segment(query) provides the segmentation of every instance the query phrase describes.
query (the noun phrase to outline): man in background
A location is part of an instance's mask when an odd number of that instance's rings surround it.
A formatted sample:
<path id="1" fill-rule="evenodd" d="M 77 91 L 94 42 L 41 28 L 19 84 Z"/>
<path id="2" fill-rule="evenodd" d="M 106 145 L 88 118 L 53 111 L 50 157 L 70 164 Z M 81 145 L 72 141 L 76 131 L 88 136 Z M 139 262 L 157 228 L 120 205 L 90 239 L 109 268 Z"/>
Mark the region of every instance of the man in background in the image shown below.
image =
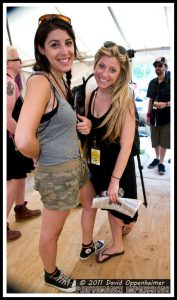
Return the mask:
<path id="1" fill-rule="evenodd" d="M 155 150 L 156 157 L 148 167 L 150 169 L 154 168 L 154 167 L 158 166 L 158 173 L 163 176 L 165 172 L 165 167 L 163 163 L 167 149 L 170 149 L 170 79 L 169 72 L 167 72 L 168 64 L 167 66 L 167 61 L 165 57 L 158 57 L 153 64 L 157 77 L 150 81 L 147 92 L 147 97 L 149 97 L 149 102 L 147 116 L 147 124 L 150 125 L 151 135 L 151 140 L 152 146 Z"/>
<path id="2" fill-rule="evenodd" d="M 16 76 L 20 73 L 22 65 L 17 51 L 13 46 L 8 46 L 7 49 L 7 109 L 7 219 L 13 204 L 15 203 L 14 212 L 15 210 L 15 217 L 16 221 L 21 221 L 29 219 L 41 215 L 41 211 L 39 209 L 31 210 L 27 208 L 27 203 L 24 199 L 25 193 L 25 178 L 27 177 L 27 173 L 30 173 L 34 168 L 33 160 L 26 157 L 20 154 L 15 148 L 14 139 L 14 135 L 18 118 L 23 102 L 23 100 L 21 96 L 17 85 L 15 81 Z M 7 241 L 12 241 L 17 239 L 21 236 L 21 232 L 17 230 L 11 230 L 7 221 Z"/>

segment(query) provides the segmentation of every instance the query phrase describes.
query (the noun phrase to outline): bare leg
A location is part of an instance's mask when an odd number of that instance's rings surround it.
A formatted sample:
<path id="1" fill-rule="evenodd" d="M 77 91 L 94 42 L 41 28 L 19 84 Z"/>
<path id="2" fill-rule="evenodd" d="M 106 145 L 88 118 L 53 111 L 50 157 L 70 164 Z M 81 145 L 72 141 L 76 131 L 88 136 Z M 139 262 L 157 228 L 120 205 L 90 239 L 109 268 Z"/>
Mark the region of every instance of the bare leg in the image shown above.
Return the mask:
<path id="1" fill-rule="evenodd" d="M 135 224 L 135 222 L 131 222 L 130 224 L 125 224 L 127 225 L 123 226 L 122 230 L 122 234 L 125 235 L 129 233 L 133 228 Z"/>
<path id="2" fill-rule="evenodd" d="M 21 179 L 18 180 L 17 192 L 17 196 L 15 200 L 15 204 L 18 205 L 22 205 L 24 204 L 25 192 L 25 178 Z"/>
<path id="3" fill-rule="evenodd" d="M 111 249 L 116 251 L 115 252 L 121 252 L 122 252 L 124 248 L 123 246 L 122 233 L 122 228 L 124 224 L 125 223 L 121 220 L 115 217 L 111 214 L 108 211 L 108 216 L 111 229 L 112 235 L 113 240 L 112 243 Z M 114 253 L 114 252 L 113 250 L 112 253 Z"/>
<path id="4" fill-rule="evenodd" d="M 18 181 L 19 180 L 14 179 L 12 179 L 7 181 L 7 219 L 8 217 L 13 204 L 15 201 L 17 197 Z"/>
<path id="5" fill-rule="evenodd" d="M 161 147 L 160 148 L 160 163 L 163 163 L 165 157 L 166 151 L 166 149 Z"/>
<path id="6" fill-rule="evenodd" d="M 160 147 L 159 145 L 156 149 L 155 147 L 156 157 L 158 160 L 160 157 Z"/>
<path id="7" fill-rule="evenodd" d="M 62 231 L 64 224 L 69 213 L 69 210 L 65 211 L 58 211 L 48 210 L 48 209 L 44 207 L 43 211 L 42 220 L 41 232 L 39 244 L 39 252 L 46 272 L 51 273 L 55 271 L 56 267 L 57 246 L 57 242 L 60 235 Z"/>
<path id="8" fill-rule="evenodd" d="M 124 249 L 122 237 L 122 228 L 124 224 L 123 221 L 117 218 L 116 218 L 108 212 L 108 216 L 111 229 L 112 235 L 112 243 L 111 247 L 101 250 L 99 254 L 99 261 L 100 261 L 104 260 L 107 256 L 103 254 L 105 253 L 108 254 L 121 253 Z"/>
<path id="9" fill-rule="evenodd" d="M 7 181 L 7 218 L 8 218 L 10 211 L 14 202 L 15 202 L 16 205 L 24 204 L 25 186 L 25 178 L 23 179 L 12 179 Z"/>
<path id="10" fill-rule="evenodd" d="M 80 190 L 80 196 L 81 202 L 83 206 L 82 214 L 81 218 L 82 232 L 82 240 L 83 244 L 87 245 L 92 242 L 93 236 L 93 231 L 96 214 L 97 209 L 91 208 L 93 198 L 96 196 L 96 193 L 91 182 L 89 180 Z"/>

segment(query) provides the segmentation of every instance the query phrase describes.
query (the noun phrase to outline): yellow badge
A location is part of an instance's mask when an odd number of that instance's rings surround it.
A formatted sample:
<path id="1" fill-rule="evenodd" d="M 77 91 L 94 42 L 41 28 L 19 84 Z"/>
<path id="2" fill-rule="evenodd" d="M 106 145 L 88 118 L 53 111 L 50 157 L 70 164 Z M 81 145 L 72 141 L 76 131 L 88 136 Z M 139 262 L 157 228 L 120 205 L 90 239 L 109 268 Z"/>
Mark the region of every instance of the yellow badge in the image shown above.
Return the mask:
<path id="1" fill-rule="evenodd" d="M 91 152 L 91 163 L 96 165 L 100 166 L 100 150 L 98 149 L 93 149 L 92 147 Z"/>

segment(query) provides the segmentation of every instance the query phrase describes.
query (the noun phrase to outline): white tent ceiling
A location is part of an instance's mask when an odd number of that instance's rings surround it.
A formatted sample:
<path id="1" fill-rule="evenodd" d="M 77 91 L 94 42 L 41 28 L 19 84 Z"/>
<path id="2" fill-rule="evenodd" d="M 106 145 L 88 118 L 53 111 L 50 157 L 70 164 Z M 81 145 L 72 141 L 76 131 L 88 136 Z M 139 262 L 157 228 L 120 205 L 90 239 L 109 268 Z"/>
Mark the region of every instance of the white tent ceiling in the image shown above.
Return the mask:
<path id="1" fill-rule="evenodd" d="M 6 16 L 8 21 L 10 35 L 13 45 L 18 48 L 20 56 L 23 60 L 29 60 L 34 59 L 34 52 L 33 45 L 34 37 L 38 24 L 38 19 L 41 15 L 51 13 L 60 13 L 68 16 L 71 18 L 77 41 L 77 45 L 80 51 L 85 53 L 89 56 L 94 56 L 98 48 L 107 40 L 112 40 L 128 49 L 133 49 L 136 51 L 134 61 L 139 62 L 152 62 L 157 56 L 166 56 L 169 62 L 172 60 L 173 49 L 174 19 L 174 4 L 170 3 L 142 3 L 138 4 L 122 3 L 59 3 L 43 4 L 39 3 L 33 4 L 20 4 L 16 3 L 12 4 L 7 4 L 4 4 L 4 24 L 6 29 Z M 9 35 L 5 28 L 6 43 L 9 44 Z M 7 13 L 7 8 L 11 9 Z"/>

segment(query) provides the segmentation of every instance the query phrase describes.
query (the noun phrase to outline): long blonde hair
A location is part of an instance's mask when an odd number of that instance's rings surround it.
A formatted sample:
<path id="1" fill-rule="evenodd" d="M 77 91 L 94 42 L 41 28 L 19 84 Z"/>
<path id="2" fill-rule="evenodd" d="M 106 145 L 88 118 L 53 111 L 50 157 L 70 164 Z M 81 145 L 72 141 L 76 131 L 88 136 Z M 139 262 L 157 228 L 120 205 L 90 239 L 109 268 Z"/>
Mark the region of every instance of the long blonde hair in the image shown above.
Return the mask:
<path id="1" fill-rule="evenodd" d="M 116 45 L 116 44 L 112 42 L 111 46 L 104 46 L 99 49 L 95 56 L 94 69 L 102 56 L 105 55 L 109 57 L 115 57 L 120 63 L 120 67 L 121 67 L 119 76 L 116 82 L 112 85 L 111 90 L 111 108 L 108 114 L 104 120 L 99 127 L 101 127 L 107 124 L 106 134 L 103 136 L 103 140 L 107 139 L 111 143 L 117 142 L 120 137 L 124 120 L 125 119 L 125 115 L 127 108 L 131 111 L 130 109 L 132 101 L 132 97 L 131 97 L 129 89 L 130 73 L 130 67 L 128 55 L 126 49 L 121 46 Z"/>

